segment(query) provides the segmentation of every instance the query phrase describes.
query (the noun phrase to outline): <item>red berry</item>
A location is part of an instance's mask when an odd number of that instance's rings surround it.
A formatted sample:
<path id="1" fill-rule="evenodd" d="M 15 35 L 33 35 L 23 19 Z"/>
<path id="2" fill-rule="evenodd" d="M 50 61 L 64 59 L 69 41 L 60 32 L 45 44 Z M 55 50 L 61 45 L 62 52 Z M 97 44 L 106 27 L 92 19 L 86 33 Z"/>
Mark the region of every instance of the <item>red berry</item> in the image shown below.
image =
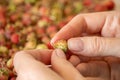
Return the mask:
<path id="1" fill-rule="evenodd" d="M 7 31 L 5 32 L 7 32 L 11 34 L 11 33 L 15 32 L 15 27 L 14 26 L 10 26 L 8 25 L 5 30 Z"/>
<path id="2" fill-rule="evenodd" d="M 50 43 L 50 41 L 47 45 L 48 49 L 53 49 L 53 47 Z"/>
<path id="3" fill-rule="evenodd" d="M 90 6 L 92 4 L 92 0 L 83 0 L 83 5 L 88 6 Z"/>
<path id="4" fill-rule="evenodd" d="M 15 44 L 18 44 L 19 42 L 19 35 L 15 33 L 13 34 L 12 34 L 11 38 L 11 42 Z"/>
<path id="5" fill-rule="evenodd" d="M 103 3 L 103 4 L 108 10 L 112 10 L 115 6 L 115 3 L 111 0 L 109 0 Z"/>
<path id="6" fill-rule="evenodd" d="M 98 11 L 104 11 L 108 9 L 103 5 L 99 4 L 98 4 L 94 7 L 94 11 L 100 12 Z"/>

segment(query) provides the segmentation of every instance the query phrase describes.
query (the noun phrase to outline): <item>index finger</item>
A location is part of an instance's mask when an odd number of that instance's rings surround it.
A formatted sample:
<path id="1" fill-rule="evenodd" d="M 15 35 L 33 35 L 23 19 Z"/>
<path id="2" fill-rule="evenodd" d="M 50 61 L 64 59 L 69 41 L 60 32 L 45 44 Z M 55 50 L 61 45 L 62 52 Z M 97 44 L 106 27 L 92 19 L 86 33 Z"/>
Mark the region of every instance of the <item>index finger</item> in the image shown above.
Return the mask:
<path id="1" fill-rule="evenodd" d="M 104 25 L 106 18 L 108 14 L 114 14 L 113 10 L 112 12 L 100 12 L 94 13 L 80 14 L 75 17 L 66 25 L 55 35 L 51 41 L 51 43 L 53 43 L 58 40 L 63 39 L 67 40 L 68 39 L 70 38 L 79 36 L 83 33 L 91 33 L 91 34 L 100 32 L 102 28 Z"/>

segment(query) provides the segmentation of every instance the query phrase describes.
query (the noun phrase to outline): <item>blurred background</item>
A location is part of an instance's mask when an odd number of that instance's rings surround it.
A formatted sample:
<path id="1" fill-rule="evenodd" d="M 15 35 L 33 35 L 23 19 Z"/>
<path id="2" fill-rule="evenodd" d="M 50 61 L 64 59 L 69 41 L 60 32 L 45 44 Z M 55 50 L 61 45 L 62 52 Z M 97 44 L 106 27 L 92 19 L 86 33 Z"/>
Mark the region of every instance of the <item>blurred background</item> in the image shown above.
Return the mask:
<path id="1" fill-rule="evenodd" d="M 49 42 L 50 42 L 51 38 L 66 24 L 76 15 L 80 13 L 84 13 L 99 12 L 106 11 L 119 10 L 120 8 L 120 0 L 0 0 L 0 80 L 16 80 L 16 78 L 17 74 L 15 72 L 12 61 L 13 61 L 14 54 L 18 51 L 22 50 L 39 49 L 52 49 L 52 47 Z"/>

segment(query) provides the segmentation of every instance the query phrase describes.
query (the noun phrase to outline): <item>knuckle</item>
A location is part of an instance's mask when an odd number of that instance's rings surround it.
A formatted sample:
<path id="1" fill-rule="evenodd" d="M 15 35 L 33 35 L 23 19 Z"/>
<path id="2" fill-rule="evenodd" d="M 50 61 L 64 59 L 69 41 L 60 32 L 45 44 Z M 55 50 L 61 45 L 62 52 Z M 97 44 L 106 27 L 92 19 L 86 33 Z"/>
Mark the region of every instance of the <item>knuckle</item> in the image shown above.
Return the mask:
<path id="1" fill-rule="evenodd" d="M 114 11 L 113 14 L 108 15 L 106 18 L 106 19 L 105 23 L 103 27 L 102 34 L 103 36 L 116 37 L 120 37 L 119 33 L 120 35 L 120 11 Z"/>
<path id="2" fill-rule="evenodd" d="M 103 45 L 106 43 L 104 43 L 104 39 L 101 37 L 93 37 L 92 44 L 92 51 L 94 56 L 99 55 L 101 54 L 104 48 L 103 49 Z"/>

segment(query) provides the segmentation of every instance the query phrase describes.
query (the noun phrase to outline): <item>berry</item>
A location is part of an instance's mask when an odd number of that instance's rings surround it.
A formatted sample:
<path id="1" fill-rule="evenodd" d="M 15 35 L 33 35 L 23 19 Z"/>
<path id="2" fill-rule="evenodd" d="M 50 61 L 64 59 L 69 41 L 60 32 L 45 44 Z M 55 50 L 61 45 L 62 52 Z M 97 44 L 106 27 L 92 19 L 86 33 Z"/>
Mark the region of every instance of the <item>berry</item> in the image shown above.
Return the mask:
<path id="1" fill-rule="evenodd" d="M 0 53 L 6 53 L 8 52 L 8 48 L 5 46 L 0 46 Z M 0 55 L 1 55 L 2 54 L 0 54 Z"/>
<path id="2" fill-rule="evenodd" d="M 12 34 L 11 38 L 11 42 L 15 44 L 18 44 L 19 42 L 19 35 L 15 33 L 13 34 Z"/>
<path id="3" fill-rule="evenodd" d="M 59 49 L 64 50 L 62 51 L 67 52 L 68 49 L 67 42 L 66 40 L 59 40 L 53 44 L 53 47 Z"/>
<path id="4" fill-rule="evenodd" d="M 10 15 L 10 20 L 11 22 L 15 22 L 19 17 L 20 16 L 16 13 Z"/>
<path id="5" fill-rule="evenodd" d="M 97 5 L 95 5 L 94 10 L 95 11 L 99 12 L 100 11 L 104 11 L 108 9 L 103 5 L 99 4 Z"/>
<path id="6" fill-rule="evenodd" d="M 50 38 L 46 36 L 43 36 L 41 39 L 42 43 L 46 44 L 50 42 Z"/>
<path id="7" fill-rule="evenodd" d="M 48 50 L 49 49 L 53 49 L 53 46 L 49 43 L 51 42 L 47 43 Z"/>
<path id="8" fill-rule="evenodd" d="M 92 4 L 92 0 L 83 0 L 83 5 L 88 6 L 90 6 Z"/>
<path id="9" fill-rule="evenodd" d="M 30 13 L 24 13 L 22 17 L 22 23 L 26 26 L 30 25 L 31 23 L 31 17 Z"/>
<path id="10" fill-rule="evenodd" d="M 36 27 L 36 29 L 35 30 L 39 38 L 40 37 L 41 37 L 45 35 L 45 29 L 44 28 Z"/>
<path id="11" fill-rule="evenodd" d="M 107 1 L 102 4 L 109 10 L 112 10 L 115 6 L 114 2 L 111 0 Z"/>
<path id="12" fill-rule="evenodd" d="M 37 49 L 48 49 L 47 45 L 43 44 L 38 44 L 36 48 Z"/>
<path id="13" fill-rule="evenodd" d="M 27 42 L 24 49 L 34 49 L 36 47 L 37 43 L 35 39 L 31 41 L 29 41 Z"/>
<path id="14" fill-rule="evenodd" d="M 49 8 L 44 6 L 42 6 L 41 8 L 40 6 L 39 13 L 41 16 L 47 16 L 49 13 Z"/>
<path id="15" fill-rule="evenodd" d="M 5 68 L 0 68 L 0 80 L 8 80 L 9 74 L 9 70 Z"/>
<path id="16" fill-rule="evenodd" d="M 45 20 L 39 20 L 37 24 L 38 27 L 42 28 L 48 26 L 48 22 Z"/>
<path id="17" fill-rule="evenodd" d="M 14 68 L 13 67 L 13 59 L 12 58 L 8 60 L 6 66 L 10 69 Z"/>

